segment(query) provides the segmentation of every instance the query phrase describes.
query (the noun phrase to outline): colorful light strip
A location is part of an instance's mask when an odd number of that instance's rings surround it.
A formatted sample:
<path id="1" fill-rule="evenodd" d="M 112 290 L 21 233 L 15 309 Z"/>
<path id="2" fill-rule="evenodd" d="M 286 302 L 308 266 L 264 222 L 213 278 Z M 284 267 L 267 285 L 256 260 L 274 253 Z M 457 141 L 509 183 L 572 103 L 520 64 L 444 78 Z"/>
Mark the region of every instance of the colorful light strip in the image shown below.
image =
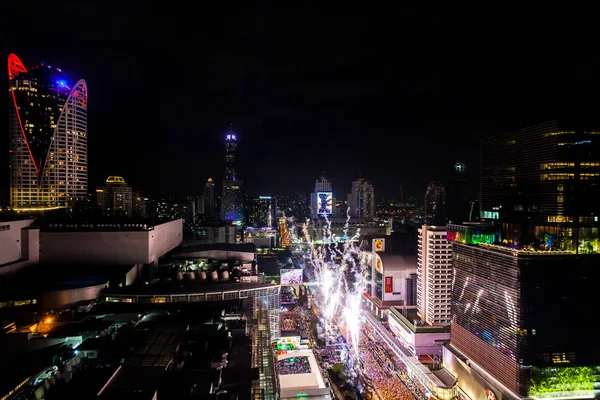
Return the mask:
<path id="1" fill-rule="evenodd" d="M 15 108 L 16 115 L 17 115 L 20 127 L 23 137 L 24 141 L 26 145 L 31 159 L 35 169 L 37 173 L 39 173 L 39 169 L 36 164 L 31 150 L 29 145 L 27 139 L 23 126 L 18 107 L 14 91 L 11 90 L 11 93 L 13 101 Z"/>

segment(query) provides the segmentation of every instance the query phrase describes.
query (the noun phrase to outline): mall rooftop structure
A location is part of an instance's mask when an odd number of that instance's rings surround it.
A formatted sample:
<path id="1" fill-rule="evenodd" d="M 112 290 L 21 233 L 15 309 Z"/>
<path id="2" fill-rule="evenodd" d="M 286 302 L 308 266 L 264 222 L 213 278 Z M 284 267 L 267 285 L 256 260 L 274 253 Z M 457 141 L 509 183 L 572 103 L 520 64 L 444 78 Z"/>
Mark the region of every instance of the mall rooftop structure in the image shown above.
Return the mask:
<path id="1" fill-rule="evenodd" d="M 147 223 L 133 223 L 128 219 L 124 219 L 120 222 L 93 223 L 79 222 L 35 222 L 32 218 L 0 223 L 0 275 L 10 274 L 28 265 L 37 263 L 60 264 L 72 264 L 150 266 L 157 266 L 159 258 L 180 245 L 182 238 L 182 220 L 177 220 L 157 225 Z"/>

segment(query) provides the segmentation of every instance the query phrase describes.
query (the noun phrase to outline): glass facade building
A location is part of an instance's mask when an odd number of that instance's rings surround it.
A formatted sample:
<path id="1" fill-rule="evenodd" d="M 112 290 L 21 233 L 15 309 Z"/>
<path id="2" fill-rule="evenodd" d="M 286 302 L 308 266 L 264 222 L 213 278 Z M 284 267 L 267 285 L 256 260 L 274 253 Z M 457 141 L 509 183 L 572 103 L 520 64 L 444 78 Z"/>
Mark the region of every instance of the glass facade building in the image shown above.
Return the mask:
<path id="1" fill-rule="evenodd" d="M 587 365 L 600 366 L 600 349 L 595 345 L 594 312 L 600 305 L 596 296 L 591 296 L 595 284 L 600 278 L 600 255 L 585 255 L 538 253 L 485 244 L 471 245 L 454 242 L 453 247 L 453 260 L 454 272 L 452 294 L 452 314 L 451 343 L 515 393 L 525 396 L 531 392 L 531 368 L 555 368 Z"/>
<path id="2" fill-rule="evenodd" d="M 58 208 L 72 208 L 76 202 L 87 198 L 88 190 L 87 175 L 87 105 L 88 99 L 87 86 L 85 80 L 74 80 L 60 69 L 42 64 L 27 68 L 16 55 L 10 54 L 8 61 L 10 135 L 10 199 L 11 207 L 18 210 L 40 210 Z"/>
<path id="3" fill-rule="evenodd" d="M 275 196 L 254 196 L 246 198 L 246 225 L 256 228 L 264 228 L 268 227 L 271 228 L 276 226 L 278 222 L 277 215 L 277 202 Z"/>
<path id="4" fill-rule="evenodd" d="M 598 216 L 598 199 L 600 195 L 600 130 L 557 120 L 483 139 L 481 147 L 480 196 L 481 219 L 500 220 L 502 239 L 515 243 L 526 244 L 533 242 L 541 243 L 547 246 L 587 253 L 599 251 L 598 242 L 590 239 L 597 236 L 600 223 Z"/>

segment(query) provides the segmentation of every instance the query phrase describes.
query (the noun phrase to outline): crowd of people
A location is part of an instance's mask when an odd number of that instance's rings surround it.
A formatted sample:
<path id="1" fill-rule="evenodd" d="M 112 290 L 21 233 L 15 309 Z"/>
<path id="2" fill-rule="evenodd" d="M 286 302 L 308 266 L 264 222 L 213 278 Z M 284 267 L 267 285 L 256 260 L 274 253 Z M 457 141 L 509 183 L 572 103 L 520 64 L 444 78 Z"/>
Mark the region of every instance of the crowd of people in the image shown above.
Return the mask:
<path id="1" fill-rule="evenodd" d="M 306 374 L 311 373 L 311 369 L 308 357 L 304 356 L 297 357 L 293 357 L 281 360 L 276 363 L 276 370 L 279 375 L 302 374 Z"/>
<path id="2" fill-rule="evenodd" d="M 299 330 L 301 329 L 300 322 L 302 320 L 302 316 L 300 313 L 292 312 L 281 312 L 280 315 L 280 327 L 281 331 L 286 331 Z"/>
<path id="3" fill-rule="evenodd" d="M 400 379 L 397 372 L 394 367 L 394 362 L 386 355 L 387 353 L 380 343 L 374 340 L 361 331 L 360 343 L 359 348 L 360 358 L 367 377 L 372 384 L 376 392 L 377 396 L 380 400 L 402 400 L 407 399 L 414 400 L 415 398 L 411 392 Z"/>

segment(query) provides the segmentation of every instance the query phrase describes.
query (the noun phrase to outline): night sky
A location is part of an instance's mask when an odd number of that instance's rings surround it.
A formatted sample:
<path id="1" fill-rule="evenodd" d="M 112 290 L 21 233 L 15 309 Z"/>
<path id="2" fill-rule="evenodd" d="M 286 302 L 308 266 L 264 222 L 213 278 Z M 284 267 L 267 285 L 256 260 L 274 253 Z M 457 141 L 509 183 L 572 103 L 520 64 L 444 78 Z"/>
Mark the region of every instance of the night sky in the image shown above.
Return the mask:
<path id="1" fill-rule="evenodd" d="M 368 9 L 339 2 L 331 9 L 294 2 L 297 8 L 274 8 L 270 1 L 245 5 L 192 2 L 47 2 L 17 1 L 0 7 L 0 56 L 15 52 L 28 67 L 42 60 L 87 79 L 89 90 L 89 126 L 90 192 L 109 175 L 122 175 L 134 188 L 142 188 L 154 196 L 199 194 L 208 176 L 220 182 L 224 167 L 224 137 L 231 122 L 239 140 L 238 175 L 246 181 L 248 194 L 284 193 L 294 188 L 309 191 L 322 170 L 332 177 L 336 193 L 348 193 L 351 180 L 360 174 L 373 181 L 377 195 L 398 197 L 401 183 L 407 196 L 422 198 L 428 180 L 446 180 L 455 162 L 463 161 L 476 175 L 480 137 L 559 117 L 574 110 L 597 110 L 600 84 L 598 9 L 586 9 L 574 2 L 562 8 L 515 8 L 504 7 L 498 2 L 482 2 L 461 10 L 456 2 L 411 2 L 385 2 L 386 7 Z M 0 126 L 5 127 L 1 164 L 8 165 L 8 99 L 0 109 Z M 8 178 L 6 171 L 0 194 L 7 194 Z"/>

